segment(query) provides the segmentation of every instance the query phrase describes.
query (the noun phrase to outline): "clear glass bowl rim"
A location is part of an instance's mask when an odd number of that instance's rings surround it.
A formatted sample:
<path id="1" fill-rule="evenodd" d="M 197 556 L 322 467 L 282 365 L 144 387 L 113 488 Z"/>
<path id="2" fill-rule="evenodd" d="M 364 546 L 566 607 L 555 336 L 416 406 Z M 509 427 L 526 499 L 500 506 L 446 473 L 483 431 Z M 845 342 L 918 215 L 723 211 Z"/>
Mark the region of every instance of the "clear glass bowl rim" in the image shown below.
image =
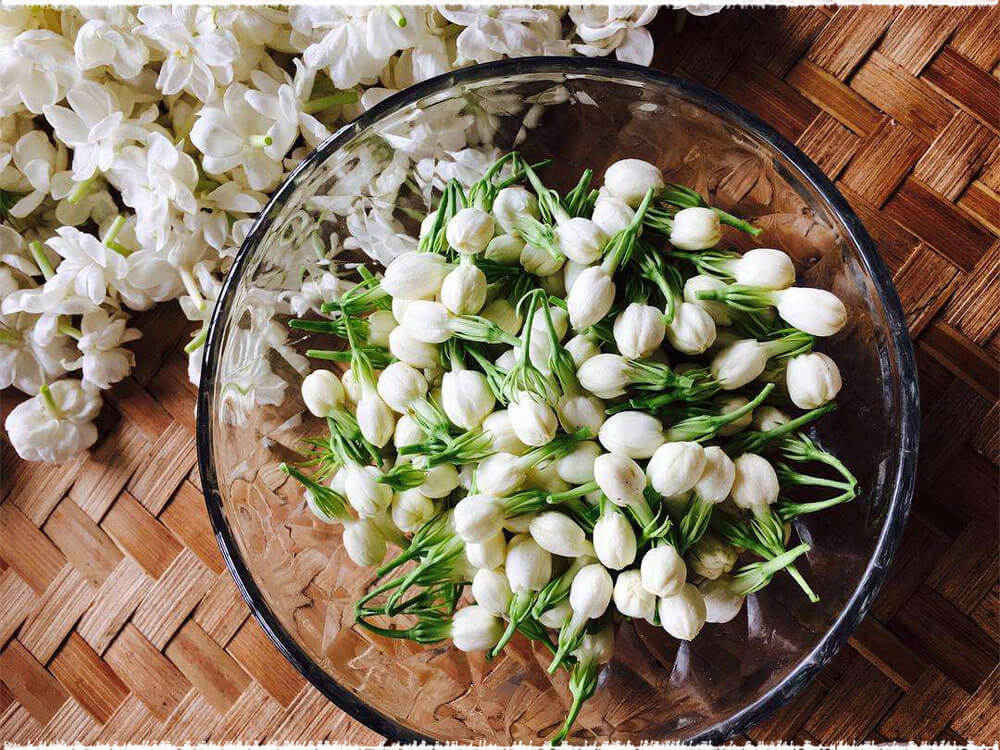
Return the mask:
<path id="1" fill-rule="evenodd" d="M 892 493 L 881 532 L 860 583 L 836 620 L 809 654 L 802 658 L 787 676 L 756 701 L 684 742 L 689 743 L 720 743 L 762 721 L 801 691 L 836 653 L 864 618 L 888 571 L 889 565 L 904 529 L 914 491 L 920 416 L 916 363 L 902 308 L 888 271 L 867 231 L 836 187 L 804 153 L 759 118 L 710 89 L 642 66 L 601 58 L 565 57 L 526 57 L 471 66 L 423 81 L 383 100 L 334 133 L 303 160 L 276 191 L 260 213 L 236 257 L 222 289 L 210 321 L 197 401 L 196 432 L 199 468 L 209 516 L 224 559 L 252 613 L 276 647 L 309 682 L 345 712 L 393 742 L 436 742 L 433 738 L 411 730 L 378 711 L 340 685 L 304 652 L 270 609 L 243 558 L 225 516 L 213 460 L 212 417 L 213 398 L 225 326 L 241 280 L 249 262 L 277 214 L 304 175 L 355 136 L 383 118 L 421 99 L 457 85 L 477 83 L 492 78 L 543 73 L 598 76 L 669 89 L 712 113 L 732 119 L 785 158 L 797 173 L 796 177 L 813 188 L 844 227 L 847 238 L 859 250 L 860 262 L 869 276 L 885 312 L 887 325 L 886 342 L 898 363 L 899 461 L 893 478 L 887 485 Z"/>

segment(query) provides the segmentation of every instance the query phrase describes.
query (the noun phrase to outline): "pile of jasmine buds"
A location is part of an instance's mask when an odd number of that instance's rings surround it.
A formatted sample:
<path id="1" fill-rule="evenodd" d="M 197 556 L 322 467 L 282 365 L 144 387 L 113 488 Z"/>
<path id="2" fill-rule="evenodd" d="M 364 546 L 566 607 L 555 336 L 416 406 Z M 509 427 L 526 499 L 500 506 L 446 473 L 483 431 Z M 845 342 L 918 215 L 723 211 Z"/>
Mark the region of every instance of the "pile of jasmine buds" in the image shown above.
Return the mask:
<path id="1" fill-rule="evenodd" d="M 812 602 L 819 599 L 797 566 L 810 545 L 790 541 L 792 519 L 852 500 L 859 488 L 850 471 L 803 431 L 834 406 L 842 382 L 836 363 L 813 346 L 845 325 L 846 307 L 829 291 L 795 286 L 796 270 L 785 252 L 764 247 L 741 254 L 718 248 L 723 223 L 756 237 L 759 228 L 714 207 L 688 187 L 665 182 L 657 166 L 633 158 L 616 162 L 604 173 L 603 188 L 593 189 L 590 169 L 565 196 L 544 185 L 543 168 L 512 152 L 500 158 L 468 192 L 451 182 L 421 226 L 418 250 L 395 258 L 380 279 L 362 267 L 356 287 L 323 307 L 326 319 L 291 320 L 293 329 L 343 338 L 342 349 L 310 350 L 308 356 L 349 365 L 341 377 L 326 369 L 313 370 L 302 382 L 302 398 L 311 413 L 327 422 L 327 433 L 309 440 L 300 463 L 281 467 L 302 484 L 309 509 L 323 522 L 342 524 L 345 551 L 356 564 L 377 567 L 377 580 L 354 606 L 358 625 L 379 636 L 434 644 L 449 639 L 457 648 L 496 657 L 516 634 L 552 652 L 549 673 L 567 669 L 572 700 L 564 726 L 551 741 L 561 743 L 596 686 L 600 665 L 611 659 L 616 623 L 643 619 L 680 641 L 694 640 L 706 622 L 723 623 L 737 617 L 746 596 L 763 588 L 778 574 L 790 576 Z M 400 551 L 386 560 L 389 544 Z"/>

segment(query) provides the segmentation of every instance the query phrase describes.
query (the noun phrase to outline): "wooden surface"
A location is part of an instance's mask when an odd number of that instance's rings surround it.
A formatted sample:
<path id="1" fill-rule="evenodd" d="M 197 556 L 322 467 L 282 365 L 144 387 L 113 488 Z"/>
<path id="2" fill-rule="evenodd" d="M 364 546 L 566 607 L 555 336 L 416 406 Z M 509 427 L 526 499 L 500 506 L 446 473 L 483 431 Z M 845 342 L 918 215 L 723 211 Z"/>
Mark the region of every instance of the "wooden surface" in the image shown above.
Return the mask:
<path id="1" fill-rule="evenodd" d="M 997 607 L 998 321 L 1000 317 L 1000 157 L 998 153 L 998 9 L 846 7 L 732 11 L 689 22 L 682 36 L 674 35 L 672 13 L 662 12 L 656 22 L 657 67 L 711 86 L 760 115 L 803 149 L 835 180 L 873 235 L 893 273 L 916 345 L 924 413 L 917 497 L 901 549 L 871 614 L 833 663 L 791 704 L 749 734 L 753 740 L 846 741 L 897 739 L 997 742 L 1000 732 Z M 135 344 L 139 364 L 133 376 L 112 390 L 100 421 L 102 437 L 90 454 L 63 467 L 24 464 L 4 443 L 0 547 L 0 741 L 29 742 L 382 741 L 322 698 L 277 653 L 248 614 L 214 544 L 198 486 L 193 429 L 194 388 L 187 382 L 184 357 L 185 323 L 170 305 L 139 319 L 145 338 Z M 4 414 L 18 401 L 16 394 L 5 393 Z"/>

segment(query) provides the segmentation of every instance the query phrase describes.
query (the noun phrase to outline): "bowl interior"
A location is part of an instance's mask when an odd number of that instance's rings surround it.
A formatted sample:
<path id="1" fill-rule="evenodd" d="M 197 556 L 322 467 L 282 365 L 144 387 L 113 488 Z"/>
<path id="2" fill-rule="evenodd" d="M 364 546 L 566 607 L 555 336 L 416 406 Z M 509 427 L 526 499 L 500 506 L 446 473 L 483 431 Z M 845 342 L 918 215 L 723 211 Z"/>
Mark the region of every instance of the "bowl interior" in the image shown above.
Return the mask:
<path id="1" fill-rule="evenodd" d="M 603 670 L 597 695 L 585 706 L 572 739 L 628 741 L 720 738 L 740 730 L 795 692 L 848 635 L 874 594 L 906 512 L 915 436 L 915 374 L 896 299 L 866 235 L 818 173 L 773 133 L 709 93 L 631 66 L 549 60 L 487 66 L 430 82 L 369 112 L 318 150 L 276 195 L 243 248 L 217 309 L 204 370 L 199 413 L 202 465 L 212 518 L 239 583 L 278 644 L 327 695 L 380 731 L 395 737 L 500 743 L 543 741 L 561 721 L 569 701 L 566 678 L 545 676 L 546 656 L 519 639 L 494 662 L 440 645 L 429 647 L 374 637 L 353 626 L 352 603 L 373 578 L 348 560 L 341 547 L 339 526 L 322 525 L 308 513 L 298 489 L 276 469 L 304 437 L 320 428 L 305 415 L 298 393 L 305 349 L 335 344 L 312 335 L 307 342 L 283 326 L 294 306 L 305 305 L 332 282 L 318 256 L 332 241 L 343 250 L 332 266 L 363 258 L 374 267 L 414 243 L 415 211 L 424 212 L 436 152 L 453 153 L 433 179 L 473 177 L 487 155 L 517 147 L 533 160 L 551 158 L 545 178 L 564 191 L 586 166 L 599 175 L 613 160 L 632 156 L 654 162 L 673 180 L 691 185 L 719 206 L 752 220 L 765 231 L 758 240 L 728 231 L 724 241 L 734 247 L 780 247 L 796 260 L 802 283 L 834 290 L 850 308 L 849 327 L 820 346 L 838 361 L 845 380 L 838 410 L 820 421 L 816 437 L 854 469 L 864 491 L 854 503 L 796 521 L 796 533 L 813 547 L 800 568 L 822 600 L 811 605 L 787 576 L 780 576 L 727 625 L 708 625 L 694 642 L 681 646 L 658 628 L 624 623 L 618 630 L 614 660 Z M 395 224 L 378 219 L 393 208 Z"/>

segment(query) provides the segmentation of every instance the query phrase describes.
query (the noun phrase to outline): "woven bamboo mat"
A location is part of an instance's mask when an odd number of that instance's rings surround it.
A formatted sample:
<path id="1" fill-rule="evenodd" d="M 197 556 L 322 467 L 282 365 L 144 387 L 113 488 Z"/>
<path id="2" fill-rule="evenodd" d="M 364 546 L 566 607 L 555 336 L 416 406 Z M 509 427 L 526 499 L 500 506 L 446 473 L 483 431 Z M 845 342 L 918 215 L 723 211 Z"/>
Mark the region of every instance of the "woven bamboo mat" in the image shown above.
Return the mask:
<path id="1" fill-rule="evenodd" d="M 835 180 L 875 238 L 894 276 L 916 346 L 924 412 L 918 492 L 902 546 L 873 611 L 840 654 L 796 700 L 749 734 L 756 741 L 822 742 L 897 739 L 997 742 L 1000 732 L 997 606 L 998 324 L 1000 320 L 1000 190 L 998 9 L 848 7 L 733 11 L 689 21 L 683 35 L 674 35 L 674 14 L 663 11 L 656 22 L 657 67 L 710 86 L 757 113 L 803 149 Z M 4 442 L 0 539 L 0 742 L 300 741 L 381 742 L 381 738 L 341 712 L 296 674 L 263 635 L 240 598 L 212 538 L 195 465 L 193 411 L 195 393 L 185 373 L 186 324 L 174 307 L 164 306 L 143 317 L 135 374 L 112 391 L 100 422 L 102 437 L 89 455 L 59 468 L 21 463 Z M 3 398 L 4 417 L 20 397 L 9 391 Z"/>

